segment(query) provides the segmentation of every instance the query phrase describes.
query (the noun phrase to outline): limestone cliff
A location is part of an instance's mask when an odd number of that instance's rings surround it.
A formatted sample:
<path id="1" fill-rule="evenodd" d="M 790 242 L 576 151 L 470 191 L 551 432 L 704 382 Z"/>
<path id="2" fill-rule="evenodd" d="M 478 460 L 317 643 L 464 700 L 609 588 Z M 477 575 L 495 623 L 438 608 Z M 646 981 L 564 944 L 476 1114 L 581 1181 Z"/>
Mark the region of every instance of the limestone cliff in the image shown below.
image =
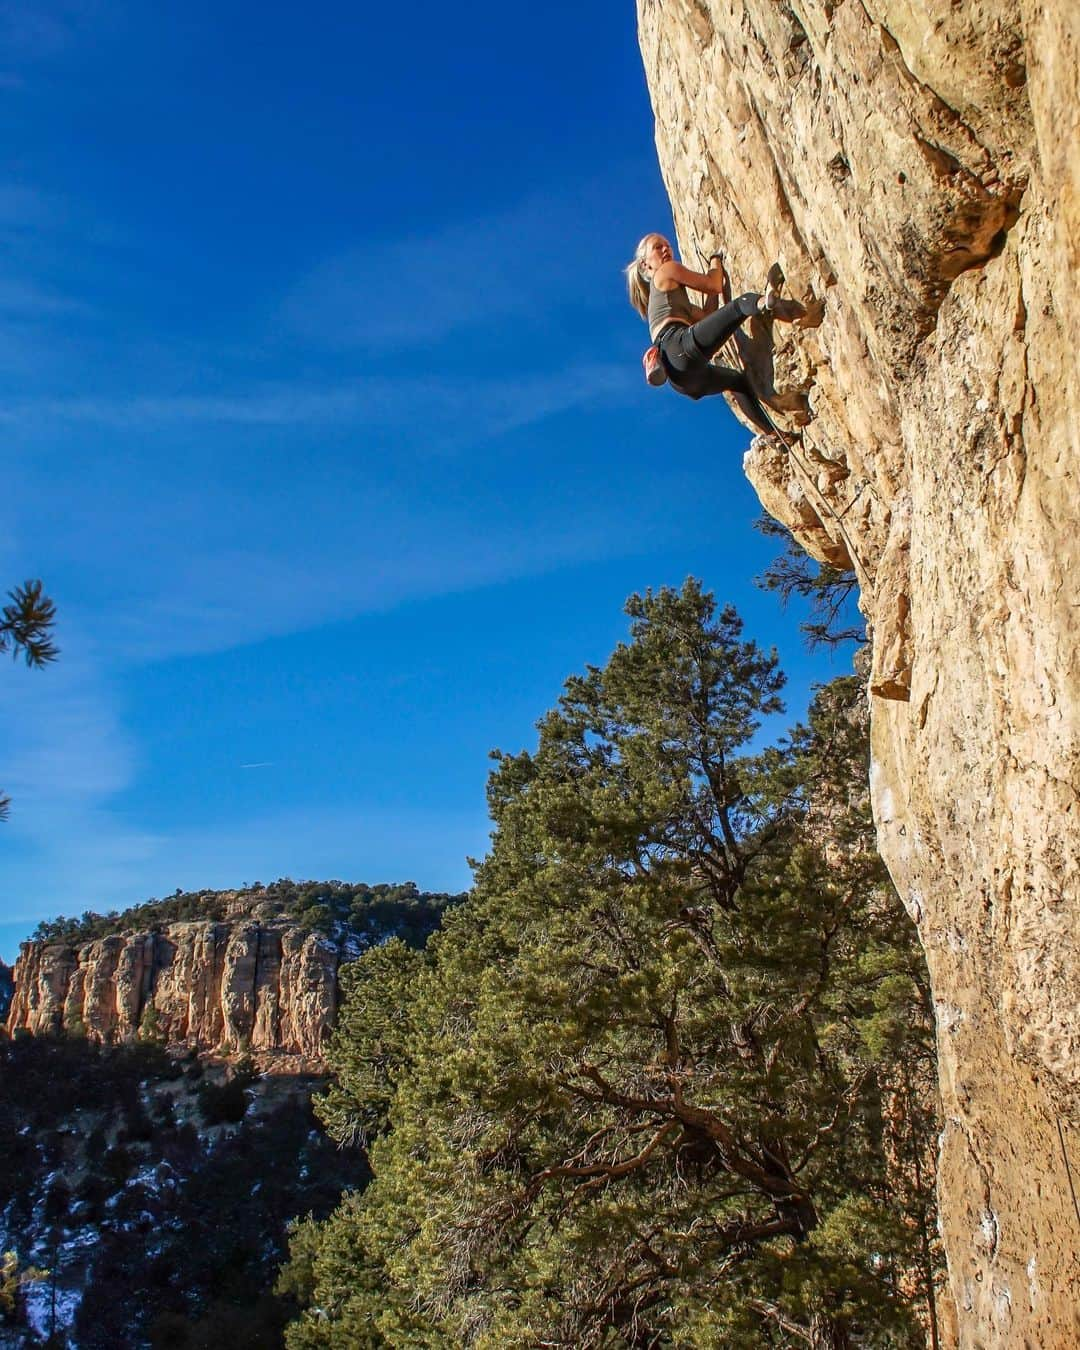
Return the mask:
<path id="1" fill-rule="evenodd" d="M 855 568 L 872 637 L 873 790 L 881 847 L 926 948 L 934 986 L 945 1124 L 939 1165 L 942 1223 L 963 1346 L 1080 1345 L 1080 1214 L 1073 1193 L 1080 1176 L 1080 973 L 1077 794 L 1080 760 L 1077 482 L 1080 406 L 1075 354 L 1080 340 L 1080 7 L 1072 0 L 637 0 L 641 44 L 656 116 L 657 145 L 685 257 L 723 245 L 737 289 L 760 288 L 770 262 L 781 260 L 793 293 L 812 305 L 808 326 L 751 334 L 743 350 L 754 378 L 806 389 L 814 415 L 787 447 L 757 441 L 745 464 L 764 504 L 816 558 Z"/>
<path id="2" fill-rule="evenodd" d="M 336 1012 L 338 952 L 331 942 L 294 924 L 245 919 L 168 923 L 156 931 L 113 934 L 75 946 L 63 943 L 24 943 L 15 968 L 15 988 L 7 1023 L 10 1034 L 22 1028 L 38 1035 L 52 1030 L 83 1031 L 94 1041 L 113 1042 L 127 1039 L 149 1024 L 171 1044 L 185 1043 L 207 1051 L 232 1046 L 317 1061 Z"/>

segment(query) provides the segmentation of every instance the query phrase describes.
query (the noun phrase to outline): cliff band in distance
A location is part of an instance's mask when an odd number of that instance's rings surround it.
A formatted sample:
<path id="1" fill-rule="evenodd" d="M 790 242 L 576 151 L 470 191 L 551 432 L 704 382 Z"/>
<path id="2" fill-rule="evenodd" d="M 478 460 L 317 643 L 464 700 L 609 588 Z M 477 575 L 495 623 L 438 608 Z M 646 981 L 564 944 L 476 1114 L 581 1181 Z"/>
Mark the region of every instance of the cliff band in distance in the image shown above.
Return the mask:
<path id="1" fill-rule="evenodd" d="M 736 289 L 761 289 L 768 265 L 778 258 L 797 298 L 824 302 L 820 325 L 773 339 L 759 326 L 744 348 L 752 377 L 807 390 L 814 415 L 795 451 L 758 440 L 745 463 L 763 503 L 818 560 L 856 568 L 872 639 L 873 794 L 881 848 L 927 951 L 934 989 L 945 1127 L 939 1166 L 942 1225 L 964 1347 L 1080 1345 L 1080 1214 L 1073 1194 L 1080 1171 L 1080 848 L 1078 844 L 1080 614 L 1078 500 L 1080 300 L 1080 7 L 1072 0 L 952 0 L 637 0 L 641 45 L 656 118 L 657 146 L 684 256 L 725 248 Z"/>
<path id="2" fill-rule="evenodd" d="M 169 1043 L 188 1043 L 201 1049 L 242 1048 L 318 1061 L 336 1013 L 338 954 L 330 941 L 297 925 L 237 921 L 167 923 L 159 931 L 108 935 L 76 946 L 64 943 L 25 943 L 15 967 L 15 991 L 8 1017 L 8 1032 L 80 1031 L 96 1041 L 119 1042 L 136 1035 L 152 1007 L 156 1034 Z"/>

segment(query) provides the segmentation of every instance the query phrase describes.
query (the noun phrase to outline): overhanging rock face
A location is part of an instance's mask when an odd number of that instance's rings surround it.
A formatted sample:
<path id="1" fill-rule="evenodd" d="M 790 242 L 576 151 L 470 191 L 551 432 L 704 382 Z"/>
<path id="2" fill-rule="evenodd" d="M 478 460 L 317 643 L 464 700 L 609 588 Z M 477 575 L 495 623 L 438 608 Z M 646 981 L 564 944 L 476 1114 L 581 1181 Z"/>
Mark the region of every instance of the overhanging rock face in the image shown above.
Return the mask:
<path id="1" fill-rule="evenodd" d="M 925 943 L 935 990 L 945 1119 L 940 1172 L 943 1226 L 964 1346 L 1080 1345 L 1080 1218 L 1072 1194 L 1080 1184 L 1080 803 L 1080 483 L 1080 294 L 1080 8 L 1074 1 L 804 0 L 638 0 L 640 39 L 657 121 L 657 145 L 684 256 L 724 247 L 736 290 L 761 288 L 770 262 L 781 260 L 793 295 L 823 305 L 818 326 L 786 331 L 775 352 L 761 330 L 745 346 L 752 376 L 808 390 L 814 416 L 790 452 L 758 441 L 745 466 L 764 504 L 819 559 L 855 565 L 873 638 L 873 788 L 881 848 Z"/>

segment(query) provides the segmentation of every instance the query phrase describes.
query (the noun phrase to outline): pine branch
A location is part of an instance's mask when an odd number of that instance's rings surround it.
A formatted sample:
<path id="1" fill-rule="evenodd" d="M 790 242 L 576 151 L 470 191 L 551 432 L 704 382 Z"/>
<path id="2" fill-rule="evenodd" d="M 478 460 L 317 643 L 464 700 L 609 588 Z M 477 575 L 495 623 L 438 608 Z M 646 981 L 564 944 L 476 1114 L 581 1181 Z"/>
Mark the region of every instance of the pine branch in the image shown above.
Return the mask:
<path id="1" fill-rule="evenodd" d="M 837 646 L 850 642 L 865 643 L 865 629 L 860 625 L 844 626 L 842 620 L 859 586 L 853 569 L 842 569 L 814 560 L 801 548 L 787 528 L 769 517 L 763 515 L 754 524 L 764 535 L 785 539 L 785 551 L 777 556 L 755 583 L 761 588 L 777 592 L 785 607 L 794 595 L 805 599 L 811 607 L 811 618 L 799 625 L 810 651 L 821 645 Z"/>
<path id="2" fill-rule="evenodd" d="M 16 660 L 21 653 L 28 667 L 40 668 L 57 658 L 59 651 L 50 633 L 55 621 L 55 606 L 52 600 L 44 594 L 40 580 L 29 580 L 8 592 L 10 602 L 0 610 L 0 653 L 10 650 Z M 0 792 L 0 821 L 6 820 L 10 813 L 10 797 Z"/>
<path id="3" fill-rule="evenodd" d="M 22 654 L 27 665 L 33 668 L 40 668 L 56 659 L 60 652 L 50 633 L 55 621 L 55 606 L 52 600 L 44 594 L 40 580 L 29 580 L 8 593 L 11 602 L 0 611 L 0 653 L 10 649 L 14 658 Z"/>

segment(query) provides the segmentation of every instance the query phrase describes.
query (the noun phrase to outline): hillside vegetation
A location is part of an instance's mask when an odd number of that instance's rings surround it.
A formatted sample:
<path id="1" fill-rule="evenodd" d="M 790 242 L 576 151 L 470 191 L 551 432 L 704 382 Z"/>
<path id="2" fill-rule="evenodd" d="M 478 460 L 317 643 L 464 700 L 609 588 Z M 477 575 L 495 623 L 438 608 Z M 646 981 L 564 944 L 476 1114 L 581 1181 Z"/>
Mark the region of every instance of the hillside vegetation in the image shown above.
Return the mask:
<path id="1" fill-rule="evenodd" d="M 78 944 L 113 934 L 157 930 L 171 923 L 193 921 L 220 921 L 246 913 L 265 921 L 293 919 L 309 929 L 333 934 L 343 927 L 360 936 L 389 931 L 400 933 L 411 945 L 420 945 L 436 929 L 447 906 L 462 898 L 458 894 L 421 892 L 413 882 L 378 884 L 302 881 L 283 878 L 267 885 L 259 883 L 233 891 L 177 891 L 172 896 L 104 914 L 86 910 L 79 918 L 62 916 L 40 922 L 31 937 L 32 942 Z"/>
<path id="2" fill-rule="evenodd" d="M 177 1061 L 151 1040 L 109 1049 L 78 1038 L 20 1037 L 0 1044 L 0 1250 L 22 1280 L 0 1304 L 0 1346 L 69 1345 L 84 1350 L 226 1346 L 239 1350 L 275 1346 L 295 1305 L 271 1292 L 275 1269 L 285 1253 L 288 1221 L 297 1213 L 328 1213 L 345 1187 L 362 1184 L 368 1172 L 357 1150 L 340 1150 L 315 1125 L 310 1104 L 311 1080 L 259 1077 L 245 1061 L 207 1066 L 192 1055 Z"/>
<path id="3" fill-rule="evenodd" d="M 366 1146 L 375 1178 L 326 1219 L 299 1227 L 281 1286 L 308 1307 L 286 1336 L 290 1347 L 600 1347 L 923 1346 L 940 1275 L 931 1184 L 935 1112 L 931 1018 L 924 960 L 875 849 L 866 796 L 868 750 L 863 699 L 853 678 L 820 689 L 805 725 L 762 753 L 747 752 L 763 717 L 781 710 L 777 659 L 742 637 L 740 619 L 693 584 L 629 600 L 631 635 L 606 665 L 569 680 L 557 707 L 541 719 L 536 751 L 497 755 L 487 794 L 497 830 L 472 892 L 422 954 L 393 941 L 367 953 L 352 968 L 329 1058 L 338 1080 L 316 1109 L 336 1141 Z"/>
<path id="4" fill-rule="evenodd" d="M 289 1350 L 449 1350 L 551 1345 L 572 1350 L 914 1347 L 940 1343 L 936 1309 L 942 1278 L 933 1189 L 937 1114 L 930 1001 L 924 958 L 876 851 L 867 800 L 868 739 L 860 682 L 842 678 L 816 691 L 806 723 L 761 749 L 761 723 L 783 711 L 777 658 L 743 636 L 741 619 L 692 582 L 629 599 L 630 635 L 605 664 L 570 678 L 529 752 L 496 755 L 487 795 L 496 830 L 468 897 L 433 896 L 405 887 L 282 882 L 231 892 L 183 893 L 118 914 L 57 921 L 43 936 L 68 941 L 195 919 L 294 921 L 338 937 L 367 932 L 339 973 L 343 1000 L 326 1056 L 333 1075 L 309 1111 L 311 1082 L 259 1081 L 251 1062 L 169 1058 L 143 1026 L 136 1042 L 110 1051 L 69 1038 L 19 1038 L 4 1047 L 2 1228 L 9 1255 L 0 1271 L 0 1313 L 24 1339 L 91 1347 L 289 1346 Z"/>

